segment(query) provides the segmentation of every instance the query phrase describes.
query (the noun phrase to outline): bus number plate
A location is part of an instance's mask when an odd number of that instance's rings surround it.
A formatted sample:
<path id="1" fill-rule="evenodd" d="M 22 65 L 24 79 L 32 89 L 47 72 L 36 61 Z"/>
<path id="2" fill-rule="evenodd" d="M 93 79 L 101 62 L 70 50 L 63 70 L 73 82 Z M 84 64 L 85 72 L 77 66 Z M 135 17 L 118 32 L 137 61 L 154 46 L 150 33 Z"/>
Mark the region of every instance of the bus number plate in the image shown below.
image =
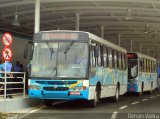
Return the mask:
<path id="1" fill-rule="evenodd" d="M 70 95 L 80 95 L 80 92 L 78 91 L 74 91 L 70 92 Z"/>

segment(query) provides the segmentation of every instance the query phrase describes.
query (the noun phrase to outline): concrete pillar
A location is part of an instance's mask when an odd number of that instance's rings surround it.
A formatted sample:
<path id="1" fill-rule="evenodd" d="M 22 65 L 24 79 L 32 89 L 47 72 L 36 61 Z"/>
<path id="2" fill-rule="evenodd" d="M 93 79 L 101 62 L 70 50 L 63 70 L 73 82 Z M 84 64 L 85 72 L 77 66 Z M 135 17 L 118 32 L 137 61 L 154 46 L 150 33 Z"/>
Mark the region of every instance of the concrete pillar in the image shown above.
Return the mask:
<path id="1" fill-rule="evenodd" d="M 101 37 L 104 38 L 104 27 L 105 26 L 101 25 Z"/>
<path id="2" fill-rule="evenodd" d="M 80 17 L 79 13 L 76 13 L 76 31 L 79 31 L 79 21 Z"/>
<path id="3" fill-rule="evenodd" d="M 140 50 L 139 50 L 141 54 L 142 52 L 142 45 L 140 43 Z"/>
<path id="4" fill-rule="evenodd" d="M 121 46 L 121 36 L 122 35 L 118 34 L 118 45 Z"/>
<path id="5" fill-rule="evenodd" d="M 34 29 L 35 34 L 36 33 L 40 31 L 40 0 L 35 0 L 35 22 L 34 26 L 35 24 Z"/>
<path id="6" fill-rule="evenodd" d="M 133 46 L 132 48 L 133 43 L 131 39 L 131 45 L 130 49 L 131 47 L 130 51 L 132 52 L 133 50 Z"/>
<path id="7" fill-rule="evenodd" d="M 149 56 L 149 50 L 151 49 L 147 48 L 147 53 Z"/>

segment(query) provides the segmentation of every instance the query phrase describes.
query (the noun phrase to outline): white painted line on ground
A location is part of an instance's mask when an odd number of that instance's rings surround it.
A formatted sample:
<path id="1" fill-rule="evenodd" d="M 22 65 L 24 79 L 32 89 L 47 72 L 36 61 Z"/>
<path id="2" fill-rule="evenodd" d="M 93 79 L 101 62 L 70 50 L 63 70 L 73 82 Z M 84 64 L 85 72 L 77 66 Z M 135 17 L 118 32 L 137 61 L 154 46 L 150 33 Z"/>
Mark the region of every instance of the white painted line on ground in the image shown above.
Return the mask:
<path id="1" fill-rule="evenodd" d="M 145 98 L 147 99 L 143 99 L 142 101 L 147 101 L 149 99 Z"/>
<path id="2" fill-rule="evenodd" d="M 134 103 L 130 103 L 134 105 L 134 104 L 141 103 L 139 102 L 132 102 Z"/>
<path id="3" fill-rule="evenodd" d="M 29 112 L 32 113 L 33 113 L 41 109 L 46 107 L 47 106 L 42 106 L 40 107 L 35 109 Z"/>
<path id="4" fill-rule="evenodd" d="M 129 106 L 126 105 L 119 108 L 120 109 L 124 109 Z"/>
<path id="5" fill-rule="evenodd" d="M 41 107 L 34 109 L 28 112 L 26 113 L 28 114 L 25 114 L 19 117 L 19 119 L 21 119 L 29 115 L 30 114 L 35 112 L 46 107 L 47 106 L 41 106 Z M 53 103 L 53 105 L 59 104 L 64 102 L 68 102 L 66 101 L 61 101 L 59 102 Z"/>
<path id="6" fill-rule="evenodd" d="M 148 97 L 152 99 L 153 97 L 154 99 L 154 96 L 150 96 L 152 97 Z"/>
<path id="7" fill-rule="evenodd" d="M 157 95 L 158 98 L 160 95 Z"/>
<path id="8" fill-rule="evenodd" d="M 111 119 L 116 119 L 117 113 L 119 112 L 113 112 L 112 117 L 111 115 Z"/>
<path id="9" fill-rule="evenodd" d="M 46 107 L 47 106 L 42 106 L 40 107 L 35 109 L 29 112 L 32 113 L 33 113 L 37 111 Z M 53 103 L 53 105 L 60 104 L 64 102 L 67 102 L 65 101 L 61 101 L 59 102 Z"/>

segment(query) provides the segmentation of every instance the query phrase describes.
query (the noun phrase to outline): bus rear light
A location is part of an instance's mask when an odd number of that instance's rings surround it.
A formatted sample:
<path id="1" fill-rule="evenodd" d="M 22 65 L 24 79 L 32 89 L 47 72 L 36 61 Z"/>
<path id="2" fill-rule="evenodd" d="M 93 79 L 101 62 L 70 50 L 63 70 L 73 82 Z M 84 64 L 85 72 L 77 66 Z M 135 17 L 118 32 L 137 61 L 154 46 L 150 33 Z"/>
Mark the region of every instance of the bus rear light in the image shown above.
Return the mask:
<path id="1" fill-rule="evenodd" d="M 74 92 L 75 91 L 86 90 L 86 86 L 75 86 L 77 87 L 73 87 Z"/>
<path id="2" fill-rule="evenodd" d="M 86 86 L 83 86 L 83 90 L 86 90 Z"/>

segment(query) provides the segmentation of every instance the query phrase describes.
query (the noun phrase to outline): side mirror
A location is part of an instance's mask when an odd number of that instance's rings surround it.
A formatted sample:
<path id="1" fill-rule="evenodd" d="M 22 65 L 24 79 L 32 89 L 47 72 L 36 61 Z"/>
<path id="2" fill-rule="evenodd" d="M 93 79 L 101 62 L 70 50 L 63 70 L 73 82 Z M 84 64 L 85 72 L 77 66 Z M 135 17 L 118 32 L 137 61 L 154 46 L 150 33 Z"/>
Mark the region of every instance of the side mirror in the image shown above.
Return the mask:
<path id="1" fill-rule="evenodd" d="M 144 64 L 144 63 L 141 59 L 140 61 L 140 66 L 143 66 Z"/>
<path id="2" fill-rule="evenodd" d="M 90 75 L 91 78 L 95 76 L 96 72 L 96 68 L 91 68 Z"/>
<path id="3" fill-rule="evenodd" d="M 97 57 L 95 58 L 99 57 L 99 51 L 100 47 L 99 46 L 95 46 L 94 49 L 94 57 Z"/>
<path id="4" fill-rule="evenodd" d="M 34 45 L 33 41 L 28 41 L 25 46 L 24 51 L 24 57 L 23 55 L 24 59 L 27 59 L 29 47 L 31 44 L 31 49 L 30 58 L 29 56 L 30 60 L 32 58 Z"/>

